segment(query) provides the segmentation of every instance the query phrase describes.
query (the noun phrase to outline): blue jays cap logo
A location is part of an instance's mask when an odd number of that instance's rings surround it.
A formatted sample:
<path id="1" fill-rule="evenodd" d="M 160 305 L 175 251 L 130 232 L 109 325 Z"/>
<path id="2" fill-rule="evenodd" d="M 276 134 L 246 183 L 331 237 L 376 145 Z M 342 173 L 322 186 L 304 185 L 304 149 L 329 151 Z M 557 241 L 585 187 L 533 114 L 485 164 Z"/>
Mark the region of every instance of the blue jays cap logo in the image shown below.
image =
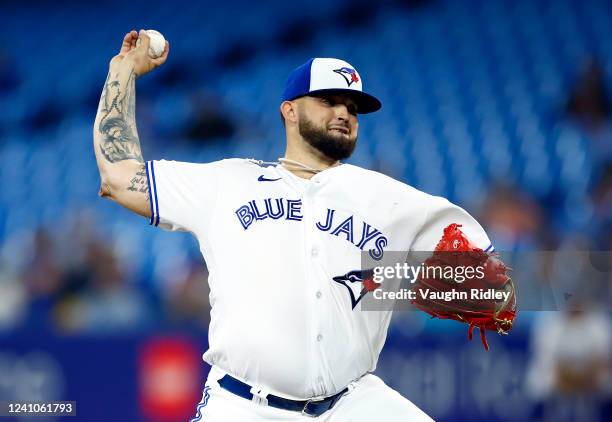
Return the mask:
<path id="1" fill-rule="evenodd" d="M 338 69 L 332 70 L 336 73 L 340 74 L 345 80 L 348 86 L 350 87 L 352 83 L 357 82 L 359 82 L 359 77 L 355 69 L 348 67 L 343 67 Z"/>
<path id="2" fill-rule="evenodd" d="M 369 292 L 374 290 L 381 285 L 373 281 L 373 269 L 368 270 L 357 270 L 351 271 L 341 276 L 333 277 L 333 280 L 343 285 L 348 289 L 352 306 L 353 310 L 363 297 Z"/>

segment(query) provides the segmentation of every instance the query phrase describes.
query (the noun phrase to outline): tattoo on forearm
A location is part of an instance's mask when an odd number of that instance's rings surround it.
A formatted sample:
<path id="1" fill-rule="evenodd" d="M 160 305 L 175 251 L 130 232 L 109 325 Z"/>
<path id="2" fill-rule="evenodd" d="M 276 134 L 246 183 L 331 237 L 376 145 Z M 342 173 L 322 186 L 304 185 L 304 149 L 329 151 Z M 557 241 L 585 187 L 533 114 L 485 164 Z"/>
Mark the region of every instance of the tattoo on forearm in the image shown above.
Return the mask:
<path id="1" fill-rule="evenodd" d="M 145 167 L 143 164 L 140 169 L 130 181 L 126 189 L 129 191 L 142 193 L 148 201 L 149 198 L 149 190 L 147 177 Z"/>
<path id="2" fill-rule="evenodd" d="M 144 162 L 135 123 L 135 75 L 133 71 L 129 75 L 126 85 L 122 91 L 122 86 L 117 76 L 109 74 L 103 90 L 99 112 L 104 113 L 97 128 L 102 137 L 99 147 L 102 154 L 106 160 L 112 163 L 129 159 L 135 159 L 140 162 Z"/>
<path id="3" fill-rule="evenodd" d="M 103 112 L 107 109 L 106 105 L 107 97 L 107 90 L 106 88 L 108 84 L 110 78 L 111 72 L 109 71 L 107 75 L 99 104 L 98 111 L 98 113 Z"/>

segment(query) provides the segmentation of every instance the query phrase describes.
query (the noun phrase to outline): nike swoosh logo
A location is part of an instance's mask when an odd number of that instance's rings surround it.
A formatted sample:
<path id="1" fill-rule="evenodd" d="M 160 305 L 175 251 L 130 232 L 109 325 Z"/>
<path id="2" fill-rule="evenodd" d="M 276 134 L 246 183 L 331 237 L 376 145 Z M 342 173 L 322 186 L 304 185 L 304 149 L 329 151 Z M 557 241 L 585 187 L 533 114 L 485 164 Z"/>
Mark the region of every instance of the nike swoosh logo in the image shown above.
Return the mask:
<path id="1" fill-rule="evenodd" d="M 281 179 L 282 178 L 270 179 L 266 178 L 262 175 L 261 174 L 257 180 L 261 182 L 268 181 L 276 181 Z"/>

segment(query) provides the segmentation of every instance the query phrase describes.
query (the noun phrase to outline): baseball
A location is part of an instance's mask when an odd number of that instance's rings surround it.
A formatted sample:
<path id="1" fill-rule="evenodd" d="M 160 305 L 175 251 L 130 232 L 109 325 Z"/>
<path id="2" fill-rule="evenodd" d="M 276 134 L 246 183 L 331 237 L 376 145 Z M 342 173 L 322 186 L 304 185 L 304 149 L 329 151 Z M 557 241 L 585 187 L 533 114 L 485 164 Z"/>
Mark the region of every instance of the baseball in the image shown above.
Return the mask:
<path id="1" fill-rule="evenodd" d="M 165 48 L 165 39 L 163 35 L 159 32 L 155 30 L 150 29 L 145 31 L 150 38 L 150 44 L 148 54 L 151 58 L 157 58 L 162 55 Z M 137 41 L 137 46 L 139 46 L 141 41 L 139 38 Z"/>

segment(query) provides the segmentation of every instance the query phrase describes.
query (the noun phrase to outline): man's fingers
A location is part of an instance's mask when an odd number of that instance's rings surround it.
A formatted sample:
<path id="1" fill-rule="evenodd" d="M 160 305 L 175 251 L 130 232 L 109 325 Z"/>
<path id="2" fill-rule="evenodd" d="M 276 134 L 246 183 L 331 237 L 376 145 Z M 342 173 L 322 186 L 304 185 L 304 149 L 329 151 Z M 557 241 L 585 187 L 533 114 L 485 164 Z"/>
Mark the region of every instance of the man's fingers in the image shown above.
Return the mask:
<path id="1" fill-rule="evenodd" d="M 136 43 L 138 38 L 138 32 L 134 30 L 133 30 L 129 33 L 131 34 L 131 38 L 130 42 L 131 46 L 130 50 L 136 47 Z"/>
<path id="2" fill-rule="evenodd" d="M 131 33 L 127 33 L 124 37 L 121 45 L 119 54 L 122 55 L 128 52 L 130 48 L 131 40 Z"/>
<path id="3" fill-rule="evenodd" d="M 169 43 L 167 40 L 165 44 L 164 50 L 161 56 L 152 60 L 153 63 L 157 66 L 161 65 L 161 64 L 165 63 L 169 53 Z"/>
<path id="4" fill-rule="evenodd" d="M 150 38 L 146 32 L 145 30 L 140 30 L 138 37 L 141 41 L 140 42 L 140 48 L 143 48 L 145 52 L 149 52 L 148 51 L 150 44 Z"/>

